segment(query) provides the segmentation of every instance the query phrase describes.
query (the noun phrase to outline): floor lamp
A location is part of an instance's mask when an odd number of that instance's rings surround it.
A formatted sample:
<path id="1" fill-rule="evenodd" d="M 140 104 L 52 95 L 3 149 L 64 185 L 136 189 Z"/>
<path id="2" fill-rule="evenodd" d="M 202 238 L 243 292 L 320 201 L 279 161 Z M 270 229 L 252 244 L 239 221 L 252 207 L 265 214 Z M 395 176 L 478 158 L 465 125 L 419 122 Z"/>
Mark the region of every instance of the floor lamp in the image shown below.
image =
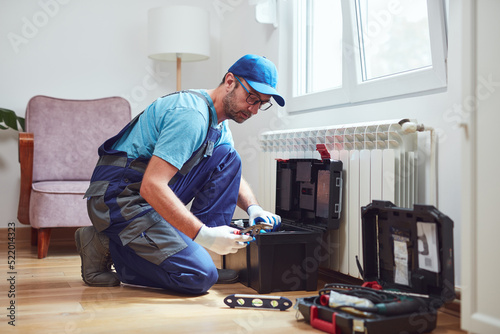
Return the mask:
<path id="1" fill-rule="evenodd" d="M 200 7 L 182 6 L 170 6 L 150 9 L 148 13 L 148 56 L 153 59 L 163 61 L 177 61 L 177 91 L 181 90 L 181 62 L 199 61 L 208 59 L 210 52 L 210 36 L 209 15 L 207 11 Z"/>

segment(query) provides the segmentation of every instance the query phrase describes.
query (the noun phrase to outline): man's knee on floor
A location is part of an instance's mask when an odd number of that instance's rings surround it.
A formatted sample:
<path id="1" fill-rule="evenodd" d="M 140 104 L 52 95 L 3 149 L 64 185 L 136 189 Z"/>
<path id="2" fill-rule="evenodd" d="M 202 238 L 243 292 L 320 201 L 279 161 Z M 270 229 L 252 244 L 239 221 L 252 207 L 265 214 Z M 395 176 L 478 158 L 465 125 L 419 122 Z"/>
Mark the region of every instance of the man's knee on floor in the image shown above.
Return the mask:
<path id="1" fill-rule="evenodd" d="M 176 280 L 177 285 L 176 290 L 184 293 L 193 294 L 201 294 L 205 293 L 217 282 L 218 276 L 217 270 L 214 265 L 210 267 L 195 274 L 181 274 Z"/>
<path id="2" fill-rule="evenodd" d="M 207 292 L 217 281 L 218 275 L 217 277 L 217 273 L 215 276 L 208 277 L 200 282 L 197 286 L 193 286 L 191 290 L 193 294 L 202 294 Z"/>

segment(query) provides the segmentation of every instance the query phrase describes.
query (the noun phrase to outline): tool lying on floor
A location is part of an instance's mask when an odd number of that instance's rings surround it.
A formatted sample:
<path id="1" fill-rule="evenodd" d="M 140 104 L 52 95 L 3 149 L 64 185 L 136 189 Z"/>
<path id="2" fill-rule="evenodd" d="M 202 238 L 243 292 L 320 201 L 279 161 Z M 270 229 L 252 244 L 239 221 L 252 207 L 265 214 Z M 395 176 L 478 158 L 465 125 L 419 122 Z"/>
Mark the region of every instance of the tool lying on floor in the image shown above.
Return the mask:
<path id="1" fill-rule="evenodd" d="M 413 298 L 403 295 L 398 294 L 398 291 L 393 291 L 387 290 L 382 291 L 358 286 L 351 286 L 343 285 L 349 289 L 347 290 L 338 289 L 336 284 L 326 284 L 324 288 L 319 291 L 320 294 L 319 299 L 320 304 L 338 310 L 343 310 L 355 314 L 368 316 L 372 313 L 387 315 L 391 315 L 408 314 L 417 311 L 426 307 L 426 305 L 421 298 Z"/>
<path id="2" fill-rule="evenodd" d="M 254 295 L 240 294 L 233 294 L 226 297 L 225 296 L 224 303 L 232 308 L 250 308 L 269 309 L 273 309 L 282 311 L 286 310 L 292 306 L 292 302 L 288 298 L 277 296 Z"/>

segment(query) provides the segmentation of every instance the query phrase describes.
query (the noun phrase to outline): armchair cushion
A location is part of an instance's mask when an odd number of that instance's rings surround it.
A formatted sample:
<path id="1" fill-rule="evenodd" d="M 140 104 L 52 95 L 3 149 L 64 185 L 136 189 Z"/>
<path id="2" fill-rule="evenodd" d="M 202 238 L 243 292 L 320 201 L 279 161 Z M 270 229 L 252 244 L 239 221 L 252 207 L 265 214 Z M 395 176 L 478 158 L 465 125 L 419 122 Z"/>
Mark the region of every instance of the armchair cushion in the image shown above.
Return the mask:
<path id="1" fill-rule="evenodd" d="M 32 187 L 29 213 L 31 226 L 38 229 L 43 228 L 66 227 L 75 227 L 92 225 L 87 213 L 86 202 L 83 198 L 85 192 L 89 185 L 89 181 L 44 181 L 33 183 Z"/>

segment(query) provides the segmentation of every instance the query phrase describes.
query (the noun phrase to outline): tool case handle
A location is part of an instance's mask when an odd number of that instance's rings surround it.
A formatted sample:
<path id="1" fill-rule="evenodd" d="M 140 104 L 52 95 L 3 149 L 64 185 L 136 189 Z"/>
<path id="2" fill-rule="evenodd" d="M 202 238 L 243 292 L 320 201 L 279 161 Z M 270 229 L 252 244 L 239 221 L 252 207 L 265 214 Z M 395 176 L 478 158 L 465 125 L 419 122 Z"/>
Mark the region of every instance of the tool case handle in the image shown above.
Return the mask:
<path id="1" fill-rule="evenodd" d="M 313 328 L 332 334 L 341 334 L 341 332 L 336 325 L 336 319 L 335 321 L 336 314 L 334 311 L 332 314 L 332 318 L 331 322 L 326 321 L 319 318 L 318 315 L 318 310 L 317 306 L 313 305 L 310 308 L 310 323 Z"/>

